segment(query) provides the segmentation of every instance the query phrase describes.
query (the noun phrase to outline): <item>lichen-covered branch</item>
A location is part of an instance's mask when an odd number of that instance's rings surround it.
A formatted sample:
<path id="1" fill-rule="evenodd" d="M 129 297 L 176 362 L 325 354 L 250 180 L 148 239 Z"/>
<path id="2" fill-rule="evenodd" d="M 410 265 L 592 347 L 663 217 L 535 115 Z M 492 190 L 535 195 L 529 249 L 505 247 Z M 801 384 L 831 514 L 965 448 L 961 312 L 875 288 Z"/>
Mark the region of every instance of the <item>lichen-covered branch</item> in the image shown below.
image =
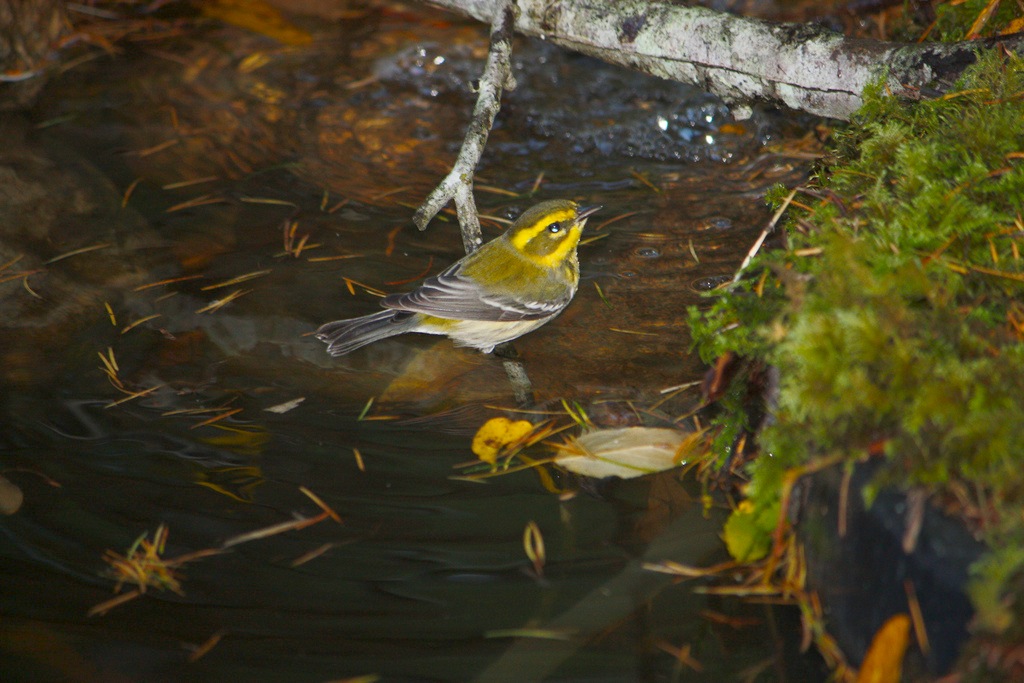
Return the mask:
<path id="1" fill-rule="evenodd" d="M 986 45 L 986 40 L 951 44 L 907 44 L 847 38 L 822 27 L 799 24 L 783 24 L 739 17 L 698 7 L 686 7 L 663 0 L 517 0 L 520 13 L 514 27 L 519 31 L 613 63 L 668 79 L 695 84 L 733 103 L 767 102 L 833 118 L 846 119 L 861 105 L 861 93 L 867 84 L 885 74 L 891 93 L 916 100 L 923 93 L 942 92 L 976 57 L 976 50 Z M 502 0 L 426 0 L 432 4 L 488 22 Z M 1024 47 L 1024 35 L 1017 34 L 999 39 L 1008 49 L 1019 51 Z"/>
<path id="2" fill-rule="evenodd" d="M 480 226 L 473 196 L 473 175 L 483 153 L 493 121 L 500 108 L 500 99 L 504 89 L 513 89 L 516 85 L 511 73 L 511 42 L 517 13 L 515 0 L 494 0 L 489 53 L 479 85 L 477 101 L 461 149 L 451 171 L 428 197 L 412 218 L 421 231 L 429 222 L 449 201 L 454 199 L 467 254 L 476 249 L 482 243 Z"/>

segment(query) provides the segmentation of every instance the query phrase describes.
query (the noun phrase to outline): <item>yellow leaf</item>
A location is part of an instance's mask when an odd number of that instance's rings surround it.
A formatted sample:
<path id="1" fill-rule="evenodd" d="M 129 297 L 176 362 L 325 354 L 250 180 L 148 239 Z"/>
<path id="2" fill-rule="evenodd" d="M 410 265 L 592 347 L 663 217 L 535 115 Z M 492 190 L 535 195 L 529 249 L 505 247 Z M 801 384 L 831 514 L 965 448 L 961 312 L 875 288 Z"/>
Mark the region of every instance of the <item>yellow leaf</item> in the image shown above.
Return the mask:
<path id="1" fill-rule="evenodd" d="M 472 449 L 474 453 L 480 460 L 494 464 L 500 454 L 521 442 L 533 429 L 533 425 L 526 420 L 512 421 L 505 417 L 497 417 L 489 420 L 480 427 L 473 440 Z"/>
<path id="2" fill-rule="evenodd" d="M 897 614 L 887 620 L 876 633 L 858 674 L 856 683 L 900 683 L 903 659 L 909 642 L 909 634 L 911 622 L 907 614 Z"/>

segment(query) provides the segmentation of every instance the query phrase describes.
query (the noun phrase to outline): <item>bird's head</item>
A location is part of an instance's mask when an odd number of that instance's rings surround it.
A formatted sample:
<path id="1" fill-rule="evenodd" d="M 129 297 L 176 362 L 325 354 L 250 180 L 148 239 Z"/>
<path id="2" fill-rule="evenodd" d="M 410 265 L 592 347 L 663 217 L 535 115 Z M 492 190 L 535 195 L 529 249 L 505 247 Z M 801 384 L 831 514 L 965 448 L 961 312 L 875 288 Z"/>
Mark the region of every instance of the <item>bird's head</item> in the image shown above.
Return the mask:
<path id="1" fill-rule="evenodd" d="M 600 209 L 600 206 L 582 208 L 575 202 L 567 200 L 551 200 L 537 204 L 526 211 L 512 224 L 507 233 L 509 241 L 516 250 L 543 265 L 550 267 L 556 267 L 574 254 L 588 217 Z"/>

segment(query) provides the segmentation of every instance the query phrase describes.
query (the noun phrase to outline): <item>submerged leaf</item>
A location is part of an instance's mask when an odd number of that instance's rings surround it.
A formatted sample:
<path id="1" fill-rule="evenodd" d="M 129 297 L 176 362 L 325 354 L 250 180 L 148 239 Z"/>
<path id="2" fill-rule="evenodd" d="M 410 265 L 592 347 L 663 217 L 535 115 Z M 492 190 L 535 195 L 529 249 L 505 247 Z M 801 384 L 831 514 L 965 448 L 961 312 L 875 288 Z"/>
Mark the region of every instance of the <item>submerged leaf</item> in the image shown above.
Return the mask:
<path id="1" fill-rule="evenodd" d="M 17 512 L 20 508 L 24 500 L 24 495 L 21 489 L 4 477 L 0 476 L 0 513 L 7 515 L 11 515 Z"/>
<path id="2" fill-rule="evenodd" d="M 202 13 L 227 23 L 268 36 L 286 45 L 304 45 L 310 43 L 312 39 L 310 34 L 288 22 L 274 6 L 262 0 L 216 0 L 212 2 L 200 3 Z"/>
<path id="3" fill-rule="evenodd" d="M 557 459 L 558 465 L 577 474 L 598 478 L 610 477 L 631 478 L 667 470 L 681 464 L 677 456 L 687 440 L 687 433 L 669 428 L 630 427 L 626 428 L 592 430 L 574 441 L 575 448 Z"/>

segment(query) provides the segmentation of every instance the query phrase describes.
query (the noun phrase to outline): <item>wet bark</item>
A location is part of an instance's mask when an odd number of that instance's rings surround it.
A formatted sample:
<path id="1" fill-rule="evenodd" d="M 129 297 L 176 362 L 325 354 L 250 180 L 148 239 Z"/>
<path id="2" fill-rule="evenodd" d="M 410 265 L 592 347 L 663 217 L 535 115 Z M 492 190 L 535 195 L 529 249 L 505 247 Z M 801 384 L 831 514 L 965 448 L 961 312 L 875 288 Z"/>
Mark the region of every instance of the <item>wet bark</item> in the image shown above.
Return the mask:
<path id="1" fill-rule="evenodd" d="M 999 39 L 947 44 L 909 44 L 849 38 L 814 25 L 775 23 L 734 16 L 701 8 L 679 6 L 665 0 L 519 0 L 516 30 L 528 36 L 539 37 L 573 50 L 660 77 L 697 85 L 733 104 L 764 102 L 833 118 L 848 119 L 861 103 L 861 91 L 873 80 L 884 77 L 892 94 L 913 99 L 931 97 L 948 90 L 959 74 L 974 61 L 976 49 L 998 43 L 1013 51 L 1024 51 L 1024 33 Z M 425 0 L 430 3 L 490 23 L 501 0 Z"/>

